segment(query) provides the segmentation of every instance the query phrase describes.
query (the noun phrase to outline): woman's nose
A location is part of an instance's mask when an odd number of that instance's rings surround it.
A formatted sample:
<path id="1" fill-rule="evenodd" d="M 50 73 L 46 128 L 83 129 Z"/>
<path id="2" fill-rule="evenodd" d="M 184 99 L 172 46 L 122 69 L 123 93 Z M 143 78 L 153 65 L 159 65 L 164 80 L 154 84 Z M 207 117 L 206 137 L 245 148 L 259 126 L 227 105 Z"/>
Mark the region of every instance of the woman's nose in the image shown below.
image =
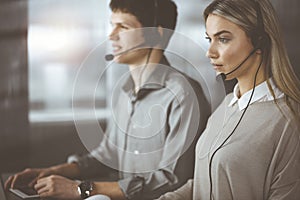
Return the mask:
<path id="1" fill-rule="evenodd" d="M 211 44 L 210 44 L 209 48 L 206 53 L 206 56 L 209 58 L 216 58 L 218 55 L 215 45 Z"/>

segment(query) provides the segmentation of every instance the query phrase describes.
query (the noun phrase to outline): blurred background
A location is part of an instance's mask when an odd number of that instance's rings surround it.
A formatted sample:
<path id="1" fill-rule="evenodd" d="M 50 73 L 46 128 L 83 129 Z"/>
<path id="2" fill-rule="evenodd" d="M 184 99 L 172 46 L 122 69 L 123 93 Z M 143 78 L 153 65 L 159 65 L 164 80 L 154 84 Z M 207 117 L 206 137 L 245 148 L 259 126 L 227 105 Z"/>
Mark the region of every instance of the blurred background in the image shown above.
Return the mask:
<path id="1" fill-rule="evenodd" d="M 74 81 L 81 64 L 93 49 L 98 46 L 99 55 L 104 55 L 109 49 L 106 44 L 108 34 L 110 30 L 108 0 L 0 0 L 0 128 L 0 172 L 6 172 L 20 170 L 26 167 L 42 167 L 64 162 L 71 153 L 85 153 L 86 151 L 79 138 L 74 123 L 72 109 L 72 100 L 76 101 L 76 105 L 82 105 L 77 115 L 79 120 L 88 121 L 89 117 L 84 104 L 89 101 L 87 91 L 95 86 L 93 81 L 99 74 L 99 68 L 103 68 L 108 64 L 101 58 L 95 65 L 91 66 L 74 98 L 72 94 Z M 300 0 L 271 0 L 279 16 L 285 40 L 291 61 L 298 75 L 300 74 L 300 59 L 299 55 L 300 50 L 298 38 L 300 34 Z M 179 13 L 177 27 L 177 31 L 192 39 L 195 43 L 204 48 L 208 45 L 205 39 L 205 31 L 202 18 L 202 11 L 211 0 L 174 0 L 177 4 Z M 95 93 L 96 116 L 101 126 L 105 129 L 106 120 L 109 116 L 107 110 L 109 93 L 112 88 L 112 84 L 123 71 L 117 68 L 113 68 L 108 70 L 102 75 Z M 187 46 L 186 51 L 191 57 L 200 58 L 197 66 L 210 68 L 209 60 L 203 58 L 204 52 L 197 52 Z M 187 68 L 187 73 L 193 75 L 192 71 Z M 180 61 L 180 65 L 185 66 L 185 61 Z M 179 44 L 178 48 L 182 48 L 185 44 Z"/>

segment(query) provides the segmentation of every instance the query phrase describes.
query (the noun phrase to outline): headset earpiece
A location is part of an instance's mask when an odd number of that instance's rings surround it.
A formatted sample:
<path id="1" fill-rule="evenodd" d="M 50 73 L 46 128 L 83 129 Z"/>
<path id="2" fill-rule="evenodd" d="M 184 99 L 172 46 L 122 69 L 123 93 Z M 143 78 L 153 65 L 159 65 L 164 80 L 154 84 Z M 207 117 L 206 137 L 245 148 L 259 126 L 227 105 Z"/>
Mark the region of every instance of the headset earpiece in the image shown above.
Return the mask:
<path id="1" fill-rule="evenodd" d="M 145 39 L 145 42 L 147 46 L 153 47 L 158 44 L 161 40 L 161 36 L 158 30 L 158 17 L 159 11 L 158 4 L 158 0 L 154 0 L 153 7 L 154 5 L 154 10 L 153 27 L 151 28 L 146 28 L 145 31 L 144 35 Z"/>
<path id="2" fill-rule="evenodd" d="M 264 51 L 269 44 L 270 42 L 269 36 L 265 33 L 261 33 L 258 35 L 254 35 L 252 39 L 252 43 L 253 43 L 255 49 L 259 49 L 263 51 Z"/>
<path id="3" fill-rule="evenodd" d="M 270 39 L 268 35 L 265 30 L 264 25 L 263 18 L 260 6 L 257 0 L 255 0 L 256 8 L 255 6 L 257 17 L 257 23 L 256 28 L 253 32 L 251 36 L 252 42 L 255 49 L 259 49 L 262 51 L 264 51 L 266 47 L 270 44 Z"/>

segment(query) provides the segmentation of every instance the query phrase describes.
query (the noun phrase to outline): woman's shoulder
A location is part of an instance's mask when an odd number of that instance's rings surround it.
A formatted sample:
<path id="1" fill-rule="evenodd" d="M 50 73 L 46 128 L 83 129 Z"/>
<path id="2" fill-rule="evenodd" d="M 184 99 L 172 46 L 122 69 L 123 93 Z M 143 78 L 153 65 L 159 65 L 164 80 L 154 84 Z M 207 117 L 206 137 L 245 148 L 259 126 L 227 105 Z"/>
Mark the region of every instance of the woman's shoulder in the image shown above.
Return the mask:
<path id="1" fill-rule="evenodd" d="M 281 99 L 282 100 L 278 102 L 278 105 L 283 116 L 289 121 L 291 121 L 291 123 L 293 123 L 298 126 L 300 125 L 300 104 L 294 100 L 290 98 L 285 97 Z"/>
<path id="2" fill-rule="evenodd" d="M 288 130 L 299 130 L 300 124 L 299 118 L 300 108 L 300 104 L 291 99 L 290 99 L 285 96 L 281 98 L 280 98 L 275 101 L 274 100 L 270 101 L 258 102 L 254 104 L 251 106 L 250 111 L 251 113 L 256 115 L 260 118 L 267 122 L 269 127 L 275 127 L 279 128 L 280 131 L 282 129 L 278 127 L 289 127 Z"/>

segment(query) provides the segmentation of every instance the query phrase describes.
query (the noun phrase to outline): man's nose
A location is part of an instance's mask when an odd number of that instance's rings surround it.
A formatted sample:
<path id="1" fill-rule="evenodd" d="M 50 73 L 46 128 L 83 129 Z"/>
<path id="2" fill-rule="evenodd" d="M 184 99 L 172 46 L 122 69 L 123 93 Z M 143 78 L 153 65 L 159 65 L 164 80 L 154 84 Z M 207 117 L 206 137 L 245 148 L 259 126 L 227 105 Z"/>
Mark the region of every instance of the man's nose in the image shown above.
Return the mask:
<path id="1" fill-rule="evenodd" d="M 118 37 L 118 33 L 117 28 L 114 28 L 109 35 L 109 39 L 112 40 L 117 40 L 119 36 Z"/>

